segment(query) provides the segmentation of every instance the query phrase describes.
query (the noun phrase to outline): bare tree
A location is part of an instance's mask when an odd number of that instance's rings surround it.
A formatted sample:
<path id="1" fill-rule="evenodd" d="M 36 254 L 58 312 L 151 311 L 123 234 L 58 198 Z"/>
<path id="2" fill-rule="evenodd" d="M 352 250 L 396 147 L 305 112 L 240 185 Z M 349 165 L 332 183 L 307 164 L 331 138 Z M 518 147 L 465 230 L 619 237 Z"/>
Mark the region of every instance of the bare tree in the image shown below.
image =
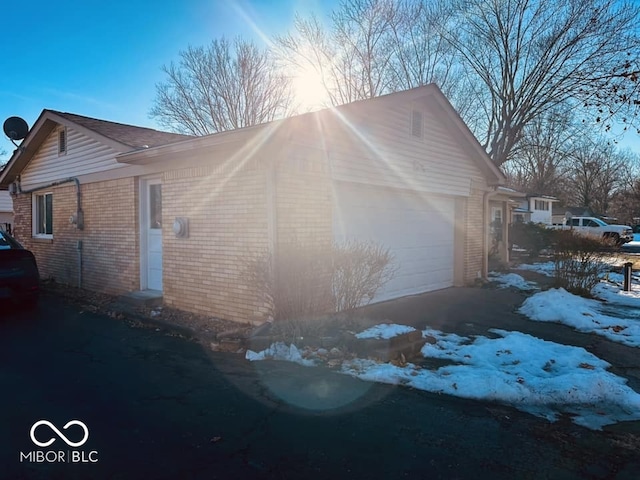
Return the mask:
<path id="1" fill-rule="evenodd" d="M 308 19 L 296 18 L 294 32 L 276 38 L 276 43 L 279 47 L 281 60 L 293 68 L 314 71 L 320 76 L 331 105 L 338 105 L 364 99 L 375 97 L 393 90 L 394 77 L 392 67 L 392 60 L 394 53 L 392 42 L 392 24 L 397 23 L 398 11 L 398 3 L 394 0 L 344 0 L 336 11 L 332 12 L 330 18 L 331 23 L 330 28 L 325 28 L 317 17 L 313 16 Z"/>
<path id="2" fill-rule="evenodd" d="M 553 195 L 563 199 L 566 195 L 566 179 L 573 147 L 572 139 L 576 136 L 581 134 L 574 122 L 570 111 L 557 108 L 544 115 L 535 119 L 525 127 L 522 140 L 513 154 L 511 159 L 502 166 L 513 187 L 529 193 Z"/>
<path id="3" fill-rule="evenodd" d="M 625 165 L 621 172 L 622 180 L 622 185 L 613 196 L 610 203 L 610 211 L 611 215 L 617 218 L 619 222 L 630 224 L 636 224 L 640 223 L 640 155 L 629 150 L 626 150 L 620 153 L 625 159 Z"/>
<path id="4" fill-rule="evenodd" d="M 617 151 L 611 142 L 604 139 L 592 140 L 588 137 L 583 137 L 576 146 L 572 155 L 570 173 L 571 180 L 568 184 L 569 201 L 575 205 L 588 207 L 602 215 L 609 214 L 610 203 L 615 193 L 624 186 L 624 173 L 628 165 L 629 157 Z"/>
<path id="5" fill-rule="evenodd" d="M 9 159 L 7 158 L 8 152 L 5 150 L 0 148 L 0 172 L 8 162 Z"/>
<path id="6" fill-rule="evenodd" d="M 487 91 L 486 103 L 476 109 L 488 112 L 482 123 L 469 122 L 497 166 L 501 165 L 511 158 L 515 148 L 523 138 L 525 126 L 559 105 L 571 102 L 575 106 L 593 106 L 603 82 L 610 86 L 625 85 L 640 52 L 637 26 L 640 16 L 638 4 L 621 0 L 459 0 L 457 16 L 449 23 L 442 26 L 440 32 L 457 51 L 469 74 L 478 78 Z"/>
<path id="7" fill-rule="evenodd" d="M 436 25 L 444 23 L 451 14 L 446 1 L 436 0 L 343 0 L 335 11 L 331 13 L 328 27 L 324 27 L 316 16 L 307 20 L 297 16 L 294 32 L 275 38 L 280 50 L 280 58 L 291 67 L 302 69 L 313 69 L 321 78 L 331 104 L 338 105 L 436 82 L 450 98 L 462 90 L 458 86 L 464 78 L 456 68 L 454 51 L 451 46 L 440 34 Z M 469 97 L 469 88 L 459 97 L 465 99 Z"/>
<path id="8" fill-rule="evenodd" d="M 163 67 L 168 80 L 157 85 L 155 103 L 149 114 L 163 126 L 173 131 L 197 135 L 202 135 L 250 126 L 270 121 L 288 115 L 291 103 L 292 95 L 288 78 L 280 72 L 268 51 L 259 49 L 254 43 L 238 38 L 232 43 L 223 38 L 214 41 L 207 47 L 190 47 L 180 53 L 180 61 Z"/>

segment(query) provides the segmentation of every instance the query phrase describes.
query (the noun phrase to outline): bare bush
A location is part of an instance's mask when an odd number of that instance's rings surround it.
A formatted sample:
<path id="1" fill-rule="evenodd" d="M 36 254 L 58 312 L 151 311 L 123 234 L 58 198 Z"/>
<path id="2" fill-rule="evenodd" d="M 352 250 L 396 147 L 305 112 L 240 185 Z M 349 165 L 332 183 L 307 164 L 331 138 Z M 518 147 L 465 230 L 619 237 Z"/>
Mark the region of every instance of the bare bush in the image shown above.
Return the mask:
<path id="1" fill-rule="evenodd" d="M 265 254 L 249 262 L 246 269 L 249 277 L 249 283 L 259 291 L 264 292 L 267 302 L 272 305 L 274 320 L 301 319 L 320 315 L 333 311 L 333 304 L 330 279 L 331 255 L 331 246 L 305 244 L 295 241 L 286 244 L 280 245 L 276 256 Z"/>
<path id="2" fill-rule="evenodd" d="M 266 299 L 273 307 L 273 320 L 304 320 L 316 318 L 334 312 L 349 310 L 369 303 L 381 287 L 394 276 L 395 271 L 392 265 L 392 256 L 388 249 L 371 242 L 348 242 L 343 244 L 325 245 L 308 244 L 295 242 L 280 245 L 275 258 L 268 254 L 260 256 L 246 263 L 245 269 L 249 284 L 266 295 Z"/>
<path id="3" fill-rule="evenodd" d="M 554 250 L 555 278 L 556 286 L 564 288 L 573 293 L 584 296 L 590 296 L 591 289 L 598 283 L 607 266 L 604 261 L 606 254 L 604 250 L 606 246 L 604 241 L 599 240 L 577 234 L 570 230 L 554 231 Z"/>
<path id="4" fill-rule="evenodd" d="M 364 242 L 353 241 L 334 247 L 333 252 L 332 285 L 336 311 L 348 311 L 369 303 L 374 297 L 377 291 L 395 275 L 395 269 L 392 263 L 393 258 L 388 248 L 372 242 Z"/>

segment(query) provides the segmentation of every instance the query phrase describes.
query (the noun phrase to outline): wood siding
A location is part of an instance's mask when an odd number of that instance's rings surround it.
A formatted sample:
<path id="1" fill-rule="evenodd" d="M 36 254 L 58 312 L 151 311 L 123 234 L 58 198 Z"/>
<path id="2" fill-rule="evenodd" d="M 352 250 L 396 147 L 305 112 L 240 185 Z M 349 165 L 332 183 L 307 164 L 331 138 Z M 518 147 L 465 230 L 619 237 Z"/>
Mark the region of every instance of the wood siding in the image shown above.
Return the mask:
<path id="1" fill-rule="evenodd" d="M 111 147 L 103 144 L 79 132 L 71 127 L 67 127 L 67 154 L 58 155 L 58 130 L 54 129 L 41 146 L 21 175 L 22 188 L 27 189 L 66 178 L 101 172 L 127 166 L 116 162 L 115 156 L 119 153 Z"/>
<path id="2" fill-rule="evenodd" d="M 471 178 L 482 178 L 480 170 L 462 145 L 465 140 L 458 138 L 454 129 L 438 106 L 432 105 L 426 100 L 396 104 L 384 103 L 384 109 L 379 106 L 359 109 L 357 115 L 336 116 L 334 121 L 328 122 L 324 132 L 329 152 L 332 176 L 336 180 L 347 181 L 450 195 L 467 196 L 471 195 Z M 421 137 L 412 136 L 412 119 L 414 111 L 422 112 L 424 132 Z"/>

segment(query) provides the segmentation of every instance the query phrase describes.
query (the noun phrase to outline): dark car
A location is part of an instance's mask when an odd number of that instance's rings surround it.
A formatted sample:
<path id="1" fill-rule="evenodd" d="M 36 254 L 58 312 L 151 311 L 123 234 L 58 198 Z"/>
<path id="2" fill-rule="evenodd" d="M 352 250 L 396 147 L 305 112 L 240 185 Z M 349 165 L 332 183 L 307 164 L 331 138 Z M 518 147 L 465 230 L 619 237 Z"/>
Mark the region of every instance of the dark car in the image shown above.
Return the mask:
<path id="1" fill-rule="evenodd" d="M 0 230 L 0 303 L 8 302 L 20 304 L 33 309 L 37 303 L 39 291 L 39 272 L 34 255 L 6 232 Z"/>

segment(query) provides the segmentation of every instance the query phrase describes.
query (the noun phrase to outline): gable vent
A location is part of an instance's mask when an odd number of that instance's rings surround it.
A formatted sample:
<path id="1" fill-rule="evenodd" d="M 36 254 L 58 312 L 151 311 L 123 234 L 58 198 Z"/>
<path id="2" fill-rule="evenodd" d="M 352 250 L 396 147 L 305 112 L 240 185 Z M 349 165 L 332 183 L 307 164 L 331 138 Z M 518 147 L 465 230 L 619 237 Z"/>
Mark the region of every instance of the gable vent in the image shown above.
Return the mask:
<path id="1" fill-rule="evenodd" d="M 423 138 L 423 116 L 422 112 L 415 110 L 412 111 L 411 132 L 413 137 L 419 138 Z"/>
<path id="2" fill-rule="evenodd" d="M 67 150 L 67 143 L 66 128 L 61 128 L 58 132 L 58 155 L 62 155 L 66 154 Z"/>

